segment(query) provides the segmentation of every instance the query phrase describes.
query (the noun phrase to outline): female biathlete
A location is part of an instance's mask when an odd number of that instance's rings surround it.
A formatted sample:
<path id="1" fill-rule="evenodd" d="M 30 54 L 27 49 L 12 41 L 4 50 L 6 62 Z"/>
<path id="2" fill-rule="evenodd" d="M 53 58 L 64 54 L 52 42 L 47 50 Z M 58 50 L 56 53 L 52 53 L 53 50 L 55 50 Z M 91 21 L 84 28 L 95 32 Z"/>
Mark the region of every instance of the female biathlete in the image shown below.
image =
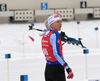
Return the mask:
<path id="1" fill-rule="evenodd" d="M 61 30 L 62 23 L 62 19 L 60 15 L 61 14 L 56 13 L 58 14 L 56 14 L 49 16 L 45 23 L 47 29 L 47 33 L 46 31 L 43 36 L 41 41 L 42 45 L 42 50 L 45 56 L 46 60 L 45 76 L 45 81 L 66 81 L 65 72 L 66 71 L 64 70 L 65 68 L 68 74 L 68 77 L 66 78 L 71 79 L 72 79 L 74 75 L 71 69 L 68 64 L 64 59 L 62 51 L 62 47 L 60 35 L 60 34 L 57 32 Z"/>

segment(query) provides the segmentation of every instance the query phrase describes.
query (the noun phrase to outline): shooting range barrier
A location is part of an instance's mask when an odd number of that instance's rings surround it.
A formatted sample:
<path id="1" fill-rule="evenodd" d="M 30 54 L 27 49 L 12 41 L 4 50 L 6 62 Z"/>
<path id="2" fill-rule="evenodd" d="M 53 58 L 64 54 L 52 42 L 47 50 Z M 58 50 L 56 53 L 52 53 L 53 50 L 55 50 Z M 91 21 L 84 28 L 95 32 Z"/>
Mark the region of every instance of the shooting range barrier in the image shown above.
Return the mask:
<path id="1" fill-rule="evenodd" d="M 74 19 L 73 9 L 57 9 L 56 8 L 55 13 L 59 13 L 61 15 L 62 19 L 68 19 L 66 20 L 70 19 Z"/>
<path id="2" fill-rule="evenodd" d="M 35 22 L 44 22 L 47 18 L 49 15 L 54 14 L 54 10 L 36 10 L 34 11 L 35 15 L 35 20 L 34 18 Z"/>
<path id="3" fill-rule="evenodd" d="M 81 8 L 77 9 L 74 9 L 75 11 L 74 10 L 75 14 L 87 14 L 92 13 L 93 15 L 93 8 L 84 8 L 80 9 Z"/>
<path id="4" fill-rule="evenodd" d="M 52 9 L 48 10 L 50 9 L 46 10 L 30 10 L 26 9 L 16 10 L 4 11 L 0 11 L 0 17 L 12 17 L 13 21 L 25 21 L 40 22 L 44 22 L 47 17 L 52 14 L 57 13 L 61 14 L 62 18 L 62 19 L 71 20 L 77 20 L 77 17 L 80 17 L 84 19 L 84 15 L 88 15 L 86 17 L 88 20 L 89 16 L 94 16 L 91 18 L 97 19 L 95 18 L 100 18 L 100 8 L 78 8 L 70 9 L 64 8 L 66 9 Z"/>
<path id="5" fill-rule="evenodd" d="M 23 11 L 15 11 L 14 14 L 14 21 L 25 21 L 34 20 L 34 15 L 32 10 L 27 10 Z"/>
<path id="6" fill-rule="evenodd" d="M 35 10 L 35 16 L 40 16 L 47 15 L 54 14 L 54 10 Z"/>
<path id="7" fill-rule="evenodd" d="M 100 18 L 100 8 L 94 8 L 94 18 Z"/>
<path id="8" fill-rule="evenodd" d="M 88 14 L 93 14 L 93 8 L 77 8 L 75 9 L 74 10 L 74 16 L 75 20 L 88 20 L 89 19 L 88 15 L 89 16 Z"/>
<path id="9" fill-rule="evenodd" d="M 0 17 L 11 17 L 12 16 L 13 17 L 14 16 L 14 12 L 12 11 L 0 11 Z"/>

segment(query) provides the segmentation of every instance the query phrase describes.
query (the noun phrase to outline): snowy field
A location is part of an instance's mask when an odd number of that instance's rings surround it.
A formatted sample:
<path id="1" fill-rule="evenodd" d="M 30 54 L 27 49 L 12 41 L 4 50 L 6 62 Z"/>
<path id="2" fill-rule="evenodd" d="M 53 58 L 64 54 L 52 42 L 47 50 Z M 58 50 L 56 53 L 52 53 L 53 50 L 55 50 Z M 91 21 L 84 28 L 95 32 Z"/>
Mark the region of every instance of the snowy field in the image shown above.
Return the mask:
<path id="1" fill-rule="evenodd" d="M 35 30 L 28 31 L 28 26 L 31 24 L 0 24 L 0 81 L 20 81 L 20 76 L 23 75 L 28 75 L 28 81 L 45 81 L 44 78 L 45 60 L 44 56 L 41 49 L 41 38 L 39 35 L 43 33 Z M 66 43 L 63 47 L 63 51 L 64 57 L 66 61 L 72 69 L 74 74 L 74 78 L 69 80 L 67 79 L 67 81 L 82 81 L 94 79 L 94 80 L 99 79 L 100 79 L 100 35 L 100 30 L 96 31 L 95 32 L 94 28 L 97 27 L 100 29 L 100 20 L 96 20 L 94 21 L 83 21 L 79 22 L 82 24 L 78 25 L 76 21 L 68 22 L 63 22 L 62 25 L 62 31 L 66 32 L 66 33 L 69 37 L 73 37 L 77 39 L 78 37 L 82 38 L 82 41 L 85 47 L 86 46 L 88 50 L 89 48 L 89 54 L 85 55 L 83 53 L 83 49 L 79 46 L 77 46 L 69 44 Z M 45 29 L 44 23 L 35 23 L 35 24 L 34 28 L 38 28 Z M 7 60 L 6 58 L 5 60 L 5 54 L 7 54 L 10 53 L 11 55 L 11 59 Z M 35 41 L 33 43 L 31 40 L 28 36 L 29 36 L 33 37 Z M 86 67 L 87 67 L 87 71 L 86 72 Z M 67 78 L 67 73 L 66 72 L 66 76 Z M 79 31 L 78 29 L 79 26 Z M 87 66 L 86 65 L 87 62 Z"/>

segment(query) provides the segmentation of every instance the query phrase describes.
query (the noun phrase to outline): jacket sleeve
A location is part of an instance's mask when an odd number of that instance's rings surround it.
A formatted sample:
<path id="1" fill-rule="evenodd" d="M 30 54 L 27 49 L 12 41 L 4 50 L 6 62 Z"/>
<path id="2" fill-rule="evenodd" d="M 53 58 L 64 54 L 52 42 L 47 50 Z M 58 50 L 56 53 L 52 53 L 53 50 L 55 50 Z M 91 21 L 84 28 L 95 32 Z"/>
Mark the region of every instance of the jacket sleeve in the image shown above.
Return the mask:
<path id="1" fill-rule="evenodd" d="M 63 66 L 66 62 L 65 61 L 62 57 L 60 53 L 60 50 L 58 40 L 60 40 L 60 36 L 58 32 L 54 32 L 51 36 L 50 38 L 50 42 L 53 48 L 53 53 L 58 62 Z"/>

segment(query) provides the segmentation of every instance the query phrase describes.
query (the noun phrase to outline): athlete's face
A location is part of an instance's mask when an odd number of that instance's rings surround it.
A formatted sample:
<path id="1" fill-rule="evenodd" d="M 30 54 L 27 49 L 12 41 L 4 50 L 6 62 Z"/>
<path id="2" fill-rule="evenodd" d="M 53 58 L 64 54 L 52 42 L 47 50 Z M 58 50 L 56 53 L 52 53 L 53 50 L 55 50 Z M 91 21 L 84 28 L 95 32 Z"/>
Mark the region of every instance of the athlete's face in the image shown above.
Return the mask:
<path id="1" fill-rule="evenodd" d="M 59 31 L 61 30 L 62 22 L 62 20 L 58 20 L 56 21 L 50 25 L 50 27 L 55 29 Z"/>

